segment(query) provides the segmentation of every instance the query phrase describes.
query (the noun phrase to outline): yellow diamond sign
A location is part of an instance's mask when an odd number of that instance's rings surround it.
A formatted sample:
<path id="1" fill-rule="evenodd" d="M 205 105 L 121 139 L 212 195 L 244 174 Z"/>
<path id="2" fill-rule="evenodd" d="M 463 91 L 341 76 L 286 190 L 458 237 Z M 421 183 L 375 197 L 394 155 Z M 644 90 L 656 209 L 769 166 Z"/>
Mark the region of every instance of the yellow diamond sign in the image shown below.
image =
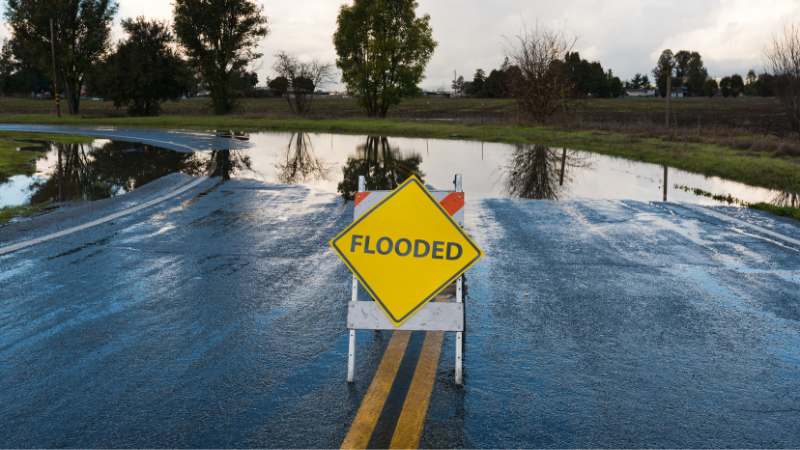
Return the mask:
<path id="1" fill-rule="evenodd" d="M 418 178 L 412 177 L 383 199 L 332 240 L 330 244 L 395 325 L 399 326 L 450 285 L 482 257 L 482 252 L 427 189 Z"/>

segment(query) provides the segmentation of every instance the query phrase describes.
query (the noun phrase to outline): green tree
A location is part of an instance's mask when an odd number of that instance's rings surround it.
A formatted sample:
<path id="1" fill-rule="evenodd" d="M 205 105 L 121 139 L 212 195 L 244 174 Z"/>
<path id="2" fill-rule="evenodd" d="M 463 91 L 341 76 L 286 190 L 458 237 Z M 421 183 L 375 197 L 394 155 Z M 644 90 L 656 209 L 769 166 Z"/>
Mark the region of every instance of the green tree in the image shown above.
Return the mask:
<path id="1" fill-rule="evenodd" d="M 459 96 L 463 95 L 465 92 L 465 81 L 463 76 L 459 76 L 454 79 L 451 85 L 451 88 L 454 95 Z"/>
<path id="2" fill-rule="evenodd" d="M 612 70 L 609 69 L 607 76 L 608 90 L 609 97 L 616 98 L 621 97 L 624 93 L 624 86 L 622 80 L 618 77 L 614 76 Z"/>
<path id="3" fill-rule="evenodd" d="M 703 88 L 703 95 L 710 98 L 715 96 L 719 90 L 718 84 L 716 80 L 712 78 L 710 78 L 705 81 Z"/>
<path id="4" fill-rule="evenodd" d="M 508 97 L 508 91 L 505 72 L 504 70 L 492 70 L 485 81 L 484 90 L 486 97 L 491 98 L 504 98 Z"/>
<path id="5" fill-rule="evenodd" d="M 739 74 L 735 74 L 730 77 L 731 82 L 731 86 L 732 96 L 736 97 L 740 96 L 743 92 L 745 87 L 743 78 Z"/>
<path id="6" fill-rule="evenodd" d="M 700 96 L 704 95 L 704 86 L 708 76 L 708 72 L 704 65 L 701 55 L 697 52 L 691 52 L 689 60 L 687 64 L 686 72 L 684 77 L 685 85 L 688 89 L 689 96 Z"/>
<path id="7" fill-rule="evenodd" d="M 468 95 L 476 97 L 485 97 L 486 92 L 485 94 L 486 75 L 484 70 L 480 68 L 476 70 L 471 83 L 468 84 L 469 88 L 467 92 Z"/>
<path id="8" fill-rule="evenodd" d="M 0 49 L 0 96 L 4 96 L 9 94 L 13 75 L 15 71 L 15 65 L 11 47 L 9 41 L 6 39 Z"/>
<path id="9" fill-rule="evenodd" d="M 666 49 L 662 53 L 659 58 L 657 65 L 653 70 L 653 74 L 655 79 L 656 85 L 662 98 L 667 96 L 667 76 L 673 76 L 674 69 L 676 65 L 675 57 L 670 49 Z M 677 86 L 673 83 L 673 88 Z"/>
<path id="10" fill-rule="evenodd" d="M 758 95 L 758 76 L 754 70 L 750 69 L 747 74 L 745 80 L 744 94 L 750 96 L 754 96 Z"/>
<path id="11" fill-rule="evenodd" d="M 116 52 L 109 57 L 105 71 L 108 77 L 108 92 L 116 107 L 126 106 L 130 115 L 159 115 L 161 102 L 168 100 L 175 100 L 187 93 L 190 88 L 192 75 L 190 69 L 173 48 L 173 37 L 167 25 L 157 21 L 147 21 L 142 17 L 135 19 L 127 19 L 122 22 L 122 27 L 128 35 L 127 40 L 120 42 Z"/>
<path id="12" fill-rule="evenodd" d="M 5 16 L 14 35 L 13 44 L 15 57 L 26 64 L 48 73 L 52 71 L 51 50 L 51 20 L 53 21 L 56 70 L 58 74 L 59 88 L 64 90 L 68 102 L 69 112 L 73 114 L 79 114 L 81 92 L 88 72 L 107 53 L 109 46 L 110 28 L 118 7 L 113 0 L 7 0 Z"/>
<path id="13" fill-rule="evenodd" d="M 370 117 L 385 117 L 390 107 L 399 104 L 402 98 L 417 91 L 417 84 L 422 80 L 425 67 L 430 59 L 437 44 L 433 39 L 429 15 L 416 17 L 417 2 L 413 0 L 355 0 L 352 5 L 342 5 L 338 17 L 338 26 L 333 38 L 338 57 L 336 64 L 342 71 L 342 79 L 350 92 L 356 95 Z"/>
<path id="14" fill-rule="evenodd" d="M 226 114 L 233 110 L 236 99 L 240 93 L 240 81 L 247 67 L 252 61 L 261 57 L 256 49 L 261 39 L 268 34 L 268 20 L 263 10 L 254 0 L 174 0 L 174 32 L 211 93 L 212 106 L 215 114 Z"/>
<path id="15" fill-rule="evenodd" d="M 719 87 L 723 97 L 728 97 L 732 96 L 734 91 L 733 88 L 733 83 L 731 77 L 725 77 L 720 80 Z"/>
<path id="16" fill-rule="evenodd" d="M 628 89 L 648 89 L 652 87 L 648 76 L 643 74 L 637 73 L 630 81 L 625 84 Z"/>

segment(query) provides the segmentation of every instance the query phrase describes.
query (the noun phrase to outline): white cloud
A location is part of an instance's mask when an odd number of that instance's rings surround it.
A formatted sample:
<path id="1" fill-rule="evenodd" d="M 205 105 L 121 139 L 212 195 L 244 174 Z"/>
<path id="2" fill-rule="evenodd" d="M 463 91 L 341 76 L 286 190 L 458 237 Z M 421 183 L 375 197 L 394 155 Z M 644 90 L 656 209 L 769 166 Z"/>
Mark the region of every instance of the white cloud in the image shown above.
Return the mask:
<path id="1" fill-rule="evenodd" d="M 469 78 L 476 68 L 492 69 L 502 62 L 508 38 L 516 34 L 524 24 L 558 28 L 578 38 L 576 48 L 585 57 L 599 60 L 621 77 L 627 78 L 638 72 L 649 73 L 663 48 L 698 50 L 702 53 L 711 74 L 717 76 L 762 67 L 762 51 L 773 33 L 787 23 L 800 21 L 800 3 L 796 0 L 699 0 L 680 2 L 672 0 L 517 0 L 420 0 L 419 13 L 431 13 L 434 37 L 440 43 L 427 71 L 424 85 L 429 88 L 448 87 L 455 71 Z M 281 49 L 303 56 L 332 62 L 336 59 L 332 41 L 337 12 L 342 0 L 261 0 L 270 19 L 271 33 L 260 47 L 265 57 L 255 65 L 262 80 L 270 74 L 274 54 Z M 120 0 L 120 18 L 140 15 L 169 19 L 172 8 L 171 2 L 163 0 Z M 0 26 L 0 38 L 9 33 Z M 120 37 L 118 22 L 115 28 L 115 36 Z"/>

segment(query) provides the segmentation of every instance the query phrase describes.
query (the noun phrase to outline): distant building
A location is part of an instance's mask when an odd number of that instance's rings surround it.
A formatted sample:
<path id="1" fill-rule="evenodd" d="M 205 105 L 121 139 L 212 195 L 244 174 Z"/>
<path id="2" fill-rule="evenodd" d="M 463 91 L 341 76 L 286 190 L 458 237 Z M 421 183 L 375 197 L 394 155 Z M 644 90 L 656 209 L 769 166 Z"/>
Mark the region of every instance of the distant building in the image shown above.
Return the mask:
<path id="1" fill-rule="evenodd" d="M 625 95 L 631 97 L 656 97 L 657 93 L 656 89 L 638 88 L 640 89 L 626 89 Z"/>
<path id="2" fill-rule="evenodd" d="M 440 90 L 438 91 L 423 91 L 422 94 L 425 97 L 438 97 L 449 98 L 451 97 L 451 93 Z"/>

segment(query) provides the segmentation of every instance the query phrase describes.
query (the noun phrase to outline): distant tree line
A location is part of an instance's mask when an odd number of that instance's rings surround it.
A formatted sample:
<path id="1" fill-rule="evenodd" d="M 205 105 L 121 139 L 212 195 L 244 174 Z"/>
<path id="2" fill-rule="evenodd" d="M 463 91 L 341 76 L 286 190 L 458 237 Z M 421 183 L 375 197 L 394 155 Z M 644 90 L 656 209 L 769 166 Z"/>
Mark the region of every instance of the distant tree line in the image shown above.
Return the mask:
<path id="1" fill-rule="evenodd" d="M 563 74 L 570 86 L 568 92 L 569 98 L 583 98 L 587 97 L 606 98 L 616 98 L 624 94 L 624 85 L 620 78 L 616 77 L 611 70 L 606 71 L 599 62 L 590 62 L 581 58 L 579 52 L 566 52 L 563 58 L 553 62 L 552 70 Z M 462 75 L 453 81 L 451 88 L 456 95 L 480 98 L 510 98 L 514 96 L 514 84 L 519 82 L 522 73 L 519 66 L 512 64 L 507 57 L 500 68 L 492 70 L 487 77 L 484 69 L 477 69 L 471 81 L 465 81 Z"/>

